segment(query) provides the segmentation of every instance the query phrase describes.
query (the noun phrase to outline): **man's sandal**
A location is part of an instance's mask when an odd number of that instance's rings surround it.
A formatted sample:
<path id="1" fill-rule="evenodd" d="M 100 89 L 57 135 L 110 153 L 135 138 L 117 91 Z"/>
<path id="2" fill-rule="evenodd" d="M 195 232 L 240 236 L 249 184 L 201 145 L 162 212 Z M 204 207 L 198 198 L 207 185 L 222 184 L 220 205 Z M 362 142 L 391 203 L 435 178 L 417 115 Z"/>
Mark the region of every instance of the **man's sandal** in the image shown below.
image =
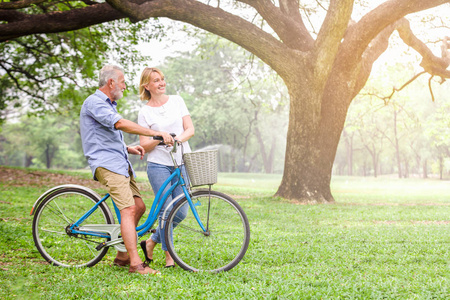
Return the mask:
<path id="1" fill-rule="evenodd" d="M 129 271 L 129 273 L 138 273 L 143 275 L 146 274 L 151 274 L 153 275 L 160 274 L 160 272 L 152 269 L 145 263 L 142 263 L 136 266 L 130 266 Z"/>
<path id="2" fill-rule="evenodd" d="M 130 265 L 130 259 L 124 260 L 120 260 L 122 259 L 115 258 L 113 264 L 120 267 L 125 267 Z"/>

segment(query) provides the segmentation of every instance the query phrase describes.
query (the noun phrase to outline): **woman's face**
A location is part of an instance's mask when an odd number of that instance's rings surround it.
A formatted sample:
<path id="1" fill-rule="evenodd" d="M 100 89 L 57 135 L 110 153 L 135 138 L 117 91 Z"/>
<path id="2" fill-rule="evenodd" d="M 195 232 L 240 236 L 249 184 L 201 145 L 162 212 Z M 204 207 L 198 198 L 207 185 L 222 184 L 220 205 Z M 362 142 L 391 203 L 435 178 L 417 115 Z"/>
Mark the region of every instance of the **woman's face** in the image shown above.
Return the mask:
<path id="1" fill-rule="evenodd" d="M 166 85 L 164 78 L 160 74 L 156 72 L 152 72 L 150 76 L 150 80 L 148 84 L 144 87 L 152 94 L 150 95 L 161 95 L 165 93 L 165 89 Z"/>

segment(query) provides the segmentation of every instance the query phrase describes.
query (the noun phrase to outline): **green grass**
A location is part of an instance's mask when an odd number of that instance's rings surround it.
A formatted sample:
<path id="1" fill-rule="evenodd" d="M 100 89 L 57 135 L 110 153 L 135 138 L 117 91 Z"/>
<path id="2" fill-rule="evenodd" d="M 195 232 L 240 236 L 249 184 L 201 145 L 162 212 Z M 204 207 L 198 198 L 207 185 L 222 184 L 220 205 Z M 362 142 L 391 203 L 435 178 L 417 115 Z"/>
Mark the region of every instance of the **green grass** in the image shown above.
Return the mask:
<path id="1" fill-rule="evenodd" d="M 231 271 L 219 274 L 196 274 L 177 269 L 163 270 L 164 258 L 161 251 L 156 252 L 154 268 L 161 270 L 162 276 L 145 278 L 127 273 L 126 269 L 111 266 L 116 251 L 110 250 L 104 260 L 92 268 L 67 269 L 46 265 L 34 246 L 31 234 L 31 205 L 47 187 L 12 187 L 0 183 L 0 299 L 33 298 L 62 299 L 182 299 L 190 297 L 196 299 L 427 299 L 450 299 L 450 231 L 450 181 L 385 178 L 361 178 L 339 177 L 333 179 L 332 188 L 337 203 L 332 205 L 298 205 L 272 197 L 281 179 L 280 175 L 242 174 L 220 174 L 216 189 L 233 195 L 247 213 L 251 227 L 251 241 L 248 252 L 241 263 Z M 141 174 L 139 181 L 146 182 L 146 176 Z"/>

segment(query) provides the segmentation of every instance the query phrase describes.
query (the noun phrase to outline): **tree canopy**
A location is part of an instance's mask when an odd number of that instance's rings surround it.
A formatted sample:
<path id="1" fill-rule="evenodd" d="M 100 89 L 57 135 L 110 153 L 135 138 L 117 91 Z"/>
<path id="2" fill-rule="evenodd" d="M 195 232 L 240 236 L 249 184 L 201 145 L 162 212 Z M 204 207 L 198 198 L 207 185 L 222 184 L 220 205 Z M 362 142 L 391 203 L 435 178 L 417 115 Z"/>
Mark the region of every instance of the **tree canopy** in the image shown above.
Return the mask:
<path id="1" fill-rule="evenodd" d="M 356 19 L 352 19 L 355 0 L 331 0 L 325 5 L 324 16 L 318 31 L 310 30 L 305 21 L 309 15 L 305 13 L 306 1 L 288 0 L 197 1 L 191 0 L 109 0 L 105 2 L 87 1 L 67 1 L 55 2 L 39 0 L 0 2 L 0 42 L 7 43 L 30 35 L 72 31 L 107 22 L 127 18 L 133 23 L 152 18 L 164 17 L 188 23 L 232 41 L 255 55 L 268 65 L 284 80 L 290 96 L 290 109 L 284 173 L 277 195 L 310 203 L 334 202 L 330 187 L 332 167 L 350 103 L 365 85 L 373 64 L 386 49 L 391 35 L 396 30 L 402 40 L 422 56 L 421 66 L 426 73 L 444 79 L 450 77 L 448 67 L 450 63 L 449 39 L 443 36 L 441 56 L 435 55 L 428 46 L 415 35 L 406 16 L 450 2 L 450 0 L 387 0 Z"/>

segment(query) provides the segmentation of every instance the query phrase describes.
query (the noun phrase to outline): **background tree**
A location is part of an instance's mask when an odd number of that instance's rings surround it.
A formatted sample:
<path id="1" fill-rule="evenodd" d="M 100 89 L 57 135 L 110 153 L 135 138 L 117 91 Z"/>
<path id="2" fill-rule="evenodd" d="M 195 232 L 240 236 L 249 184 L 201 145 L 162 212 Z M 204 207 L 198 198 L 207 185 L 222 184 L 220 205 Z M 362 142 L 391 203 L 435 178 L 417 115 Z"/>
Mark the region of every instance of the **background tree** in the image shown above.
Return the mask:
<path id="1" fill-rule="evenodd" d="M 333 202 L 330 185 L 333 163 L 349 105 L 366 83 L 373 63 L 386 49 L 390 35 L 396 30 L 404 42 L 412 47 L 423 57 L 421 67 L 432 76 L 449 77 L 450 72 L 447 68 L 450 62 L 449 43 L 444 39 L 441 57 L 435 56 L 427 46 L 414 35 L 405 16 L 446 3 L 450 0 L 389 0 L 369 11 L 356 22 L 351 20 L 354 0 L 330 0 L 325 16 L 318 32 L 308 29 L 299 10 L 305 6 L 298 0 L 282 0 L 275 3 L 269 0 L 239 1 L 226 2 L 183 0 L 133 1 L 106 0 L 106 3 L 88 2 L 54 2 L 37 0 L 0 3 L 0 42 L 32 34 L 68 31 L 127 17 L 134 22 L 154 17 L 166 17 L 188 23 L 228 39 L 254 54 L 271 67 L 282 78 L 288 89 L 290 98 L 290 110 L 284 173 L 277 195 L 310 203 Z M 37 6 L 46 8 L 43 13 L 35 13 L 28 8 Z"/>
<path id="2" fill-rule="evenodd" d="M 443 179 L 443 173 L 445 161 L 445 157 L 450 157 L 450 117 L 449 119 L 450 111 L 450 103 L 448 102 L 437 110 L 437 118 L 436 122 L 431 123 L 427 124 L 426 134 L 430 139 L 432 150 L 438 158 L 438 163 L 439 173 L 440 179 Z"/>
<path id="3" fill-rule="evenodd" d="M 19 122 L 11 124 L 5 124 L 2 136 L 5 142 L 0 152 L 0 162 L 4 164 L 22 165 L 26 167 L 53 168 L 84 168 L 86 164 L 81 147 L 80 139 L 77 133 L 78 128 L 73 126 L 73 120 L 57 115 L 49 115 L 44 118 L 24 116 Z"/>
<path id="4" fill-rule="evenodd" d="M 397 64 L 392 67 L 384 64 L 377 67 L 387 72 L 372 75 L 364 89 L 351 105 L 347 118 L 335 164 L 337 165 L 336 174 L 343 174 L 342 170 L 354 168 L 356 174 L 362 175 L 375 174 L 375 168 L 369 166 L 370 170 L 360 168 L 365 165 L 365 159 L 377 151 L 368 151 L 365 145 L 378 145 L 379 157 L 377 175 L 384 175 L 396 173 L 400 178 L 414 176 L 427 178 L 429 173 L 433 176 L 439 173 L 439 158 L 428 133 L 434 128 L 434 132 L 446 132 L 447 125 L 439 120 L 443 117 L 440 113 L 448 104 L 450 100 L 446 95 L 446 90 L 450 87 L 448 82 L 442 83 L 442 89 L 437 90 L 435 94 L 436 102 L 430 101 L 430 95 L 428 91 L 429 80 L 423 76 L 392 94 L 392 83 L 396 79 L 400 82 L 407 82 L 409 78 L 414 77 L 414 64 Z M 444 153 L 443 172 L 450 169 L 444 163 L 450 157 Z M 403 53 L 397 53 L 395 59 L 400 61 L 405 59 Z M 344 147 L 348 142 L 350 136 L 353 136 L 352 143 L 352 148 Z M 354 166 L 350 167 L 346 158 L 352 156 Z M 432 171 L 429 166 L 436 166 Z M 401 167 L 397 167 L 400 161 Z M 352 135 L 353 131 L 358 134 Z M 443 140 L 447 139 L 444 134 Z M 437 83 L 433 80 L 433 84 Z M 353 149 L 352 153 L 348 153 Z"/>

